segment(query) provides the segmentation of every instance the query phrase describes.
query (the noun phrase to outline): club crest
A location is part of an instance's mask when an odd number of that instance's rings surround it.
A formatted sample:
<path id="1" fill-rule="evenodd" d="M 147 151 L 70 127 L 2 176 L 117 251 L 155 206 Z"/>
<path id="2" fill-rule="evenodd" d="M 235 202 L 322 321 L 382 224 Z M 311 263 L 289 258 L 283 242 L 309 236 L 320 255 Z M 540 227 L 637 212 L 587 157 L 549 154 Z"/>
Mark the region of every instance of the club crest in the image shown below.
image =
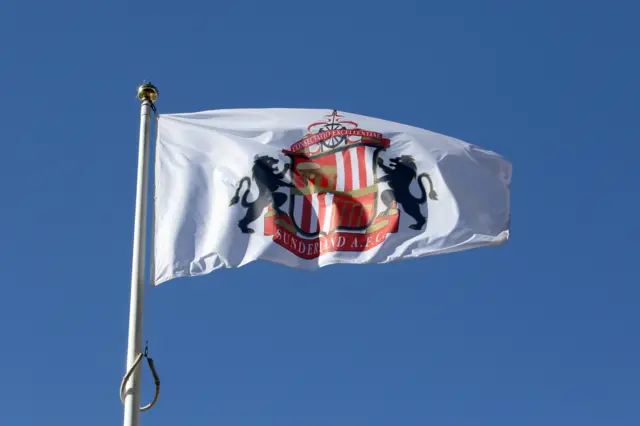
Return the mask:
<path id="1" fill-rule="evenodd" d="M 244 217 L 237 224 L 242 233 L 254 233 L 249 224 L 263 217 L 264 235 L 272 237 L 275 242 L 301 258 L 312 259 L 329 252 L 342 251 L 364 252 L 381 244 L 389 233 L 397 233 L 401 210 L 414 220 L 408 227 L 415 232 L 423 229 L 427 220 L 419 207 L 429 199 L 438 200 L 430 174 L 418 172 L 415 160 L 409 154 L 391 158 L 387 165 L 381 156 L 390 146 L 390 141 L 380 133 L 359 128 L 357 123 L 345 119 L 335 110 L 322 120 L 308 125 L 307 135 L 282 152 L 287 161 L 263 155 L 255 157 L 251 175 L 241 179 L 229 204 L 233 206 L 238 204 L 246 209 Z M 248 202 L 252 181 L 258 189 L 258 194 L 254 201 Z M 410 186 L 416 180 L 422 193 L 416 198 L 410 191 Z M 428 192 L 424 185 L 425 180 L 429 187 Z M 379 191 L 381 183 L 385 188 Z"/>

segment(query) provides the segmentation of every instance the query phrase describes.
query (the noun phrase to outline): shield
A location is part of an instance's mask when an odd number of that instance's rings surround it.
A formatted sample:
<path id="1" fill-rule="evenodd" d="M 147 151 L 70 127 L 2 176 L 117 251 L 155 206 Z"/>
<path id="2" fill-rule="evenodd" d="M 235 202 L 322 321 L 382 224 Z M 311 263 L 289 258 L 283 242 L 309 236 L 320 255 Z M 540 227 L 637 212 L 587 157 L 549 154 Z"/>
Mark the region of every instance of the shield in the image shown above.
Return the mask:
<path id="1" fill-rule="evenodd" d="M 297 231 L 304 236 L 311 237 L 330 234 L 335 231 L 363 231 L 371 225 L 377 213 L 377 198 L 378 186 L 376 182 L 376 165 L 378 154 L 384 147 L 373 141 L 369 144 L 364 137 L 354 142 L 349 142 L 332 147 L 326 144 L 308 149 L 300 153 L 287 152 L 292 161 L 292 178 L 295 185 L 289 199 L 290 218 Z"/>

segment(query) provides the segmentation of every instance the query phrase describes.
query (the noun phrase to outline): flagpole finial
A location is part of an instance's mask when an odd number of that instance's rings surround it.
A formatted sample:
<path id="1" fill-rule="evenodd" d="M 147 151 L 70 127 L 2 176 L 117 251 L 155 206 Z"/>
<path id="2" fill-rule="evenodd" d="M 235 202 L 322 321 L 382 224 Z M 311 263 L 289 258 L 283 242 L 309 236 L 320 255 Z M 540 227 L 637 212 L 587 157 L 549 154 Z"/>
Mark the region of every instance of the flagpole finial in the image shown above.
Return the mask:
<path id="1" fill-rule="evenodd" d="M 159 93 L 157 88 L 153 84 L 149 83 L 146 83 L 140 86 L 139 86 L 137 94 L 139 100 L 142 101 L 146 99 L 150 100 L 152 102 L 156 101 Z"/>

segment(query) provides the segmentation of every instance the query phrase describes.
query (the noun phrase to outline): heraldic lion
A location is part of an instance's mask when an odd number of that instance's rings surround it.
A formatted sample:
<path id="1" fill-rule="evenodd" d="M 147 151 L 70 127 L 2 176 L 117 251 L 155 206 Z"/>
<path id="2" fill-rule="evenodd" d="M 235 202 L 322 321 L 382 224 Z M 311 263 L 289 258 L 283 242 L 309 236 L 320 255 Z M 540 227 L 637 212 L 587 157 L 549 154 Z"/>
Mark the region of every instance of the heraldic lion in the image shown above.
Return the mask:
<path id="1" fill-rule="evenodd" d="M 390 159 L 390 165 L 386 166 L 382 158 L 378 158 L 377 164 L 387 175 L 377 179 L 378 183 L 387 182 L 390 188 L 382 192 L 381 199 L 387 209 L 379 215 L 388 215 L 393 207 L 394 201 L 402 205 L 402 209 L 417 222 L 409 226 L 409 228 L 420 231 L 426 222 L 426 217 L 421 214 L 420 205 L 425 203 L 427 199 L 427 193 L 421 178 L 426 178 L 429 183 L 430 190 L 428 196 L 431 200 L 437 200 L 437 194 L 434 189 L 432 180 L 428 173 L 423 173 L 417 176 L 417 167 L 414 158 L 408 155 L 404 155 Z M 421 192 L 421 197 L 417 198 L 412 195 L 410 191 L 410 186 L 414 179 L 417 179 Z"/>
<path id="2" fill-rule="evenodd" d="M 259 218 L 266 207 L 272 204 L 275 211 L 278 215 L 287 215 L 279 208 L 287 201 L 287 195 L 282 193 L 276 192 L 281 186 L 292 187 L 296 186 L 291 183 L 283 180 L 290 167 L 290 164 L 285 164 L 284 169 L 280 172 L 278 172 L 277 164 L 279 160 L 266 155 L 256 156 L 252 169 L 252 177 L 255 182 L 258 189 L 258 197 L 252 202 L 248 202 L 251 186 L 251 177 L 245 177 L 241 179 L 234 196 L 230 201 L 229 206 L 233 206 L 239 202 L 246 210 L 245 216 L 238 222 L 238 226 L 243 233 L 252 233 L 255 231 L 248 227 L 249 224 Z M 246 189 L 242 197 L 239 196 L 244 184 L 246 184 Z"/>

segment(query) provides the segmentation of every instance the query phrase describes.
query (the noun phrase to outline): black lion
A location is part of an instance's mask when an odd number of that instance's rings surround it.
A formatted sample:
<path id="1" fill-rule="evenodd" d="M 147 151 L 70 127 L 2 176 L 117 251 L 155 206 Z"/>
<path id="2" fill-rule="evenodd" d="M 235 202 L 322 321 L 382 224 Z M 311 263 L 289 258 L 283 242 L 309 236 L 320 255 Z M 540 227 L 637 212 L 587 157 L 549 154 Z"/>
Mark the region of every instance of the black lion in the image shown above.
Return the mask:
<path id="1" fill-rule="evenodd" d="M 258 188 L 258 197 L 252 202 L 246 201 L 250 193 L 251 181 L 251 177 L 245 177 L 241 179 L 235 194 L 228 205 L 232 206 L 236 204 L 240 201 L 242 206 L 247 209 L 245 215 L 238 223 L 240 230 L 244 233 L 253 233 L 254 229 L 248 228 L 249 224 L 259 218 L 266 207 L 272 204 L 276 213 L 280 215 L 287 215 L 279 208 L 287 201 L 287 196 L 282 193 L 276 192 L 281 186 L 294 187 L 292 183 L 283 180 L 290 167 L 290 164 L 285 164 L 284 169 L 280 172 L 278 172 L 277 164 L 279 160 L 266 155 L 256 156 L 252 169 L 252 177 Z M 241 199 L 240 192 L 245 183 L 247 187 Z"/>
<path id="2" fill-rule="evenodd" d="M 396 201 L 401 204 L 404 211 L 417 222 L 408 227 L 415 230 L 421 230 L 426 222 L 426 218 L 422 214 L 419 206 L 427 201 L 427 192 L 421 179 L 426 178 L 429 183 L 430 189 L 428 197 L 433 200 L 437 200 L 437 194 L 434 189 L 433 183 L 428 173 L 423 173 L 417 176 L 417 167 L 414 158 L 408 155 L 404 155 L 390 159 L 390 166 L 386 166 L 381 158 L 378 158 L 377 163 L 380 168 L 387 174 L 376 181 L 380 183 L 385 181 L 391 188 L 382 192 L 381 199 L 387 209 L 379 215 L 388 215 L 393 207 L 393 202 Z M 422 194 L 420 198 L 417 198 L 412 195 L 409 188 L 414 179 L 417 179 Z"/>

